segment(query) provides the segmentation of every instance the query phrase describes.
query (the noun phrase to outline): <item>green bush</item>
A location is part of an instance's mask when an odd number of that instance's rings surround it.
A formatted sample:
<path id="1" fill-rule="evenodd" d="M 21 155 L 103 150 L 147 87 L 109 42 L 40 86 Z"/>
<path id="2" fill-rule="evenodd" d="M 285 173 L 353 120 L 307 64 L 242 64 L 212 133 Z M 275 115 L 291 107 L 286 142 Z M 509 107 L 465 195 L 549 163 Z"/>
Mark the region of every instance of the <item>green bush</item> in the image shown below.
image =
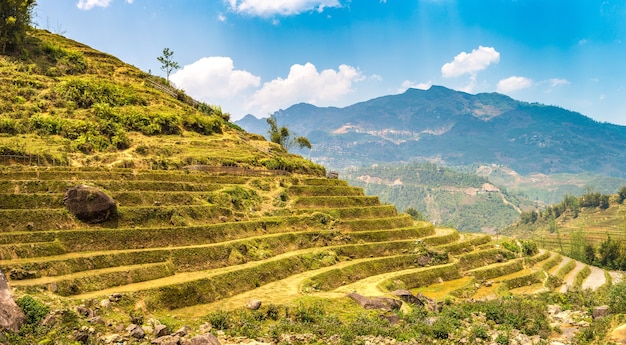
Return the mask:
<path id="1" fill-rule="evenodd" d="M 28 295 L 26 295 L 16 300 L 16 304 L 20 307 L 26 316 L 25 323 L 29 325 L 35 325 L 39 323 L 49 312 L 49 308 L 40 302 L 39 302 Z"/>
<path id="2" fill-rule="evenodd" d="M 97 103 L 106 103 L 112 106 L 137 105 L 147 105 L 146 101 L 137 95 L 132 89 L 100 79 L 80 78 L 74 78 L 61 82 L 55 89 L 55 93 L 67 102 L 68 101 L 76 102 L 77 107 L 87 109 Z"/>

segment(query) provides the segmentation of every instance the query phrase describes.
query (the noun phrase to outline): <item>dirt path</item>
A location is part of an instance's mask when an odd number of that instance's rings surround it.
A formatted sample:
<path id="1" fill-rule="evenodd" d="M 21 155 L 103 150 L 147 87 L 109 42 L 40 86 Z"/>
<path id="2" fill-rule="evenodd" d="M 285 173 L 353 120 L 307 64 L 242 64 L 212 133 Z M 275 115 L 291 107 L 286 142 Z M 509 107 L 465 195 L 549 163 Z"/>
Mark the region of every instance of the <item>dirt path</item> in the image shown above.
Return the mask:
<path id="1" fill-rule="evenodd" d="M 612 284 L 617 284 L 623 281 L 624 277 L 624 273 L 621 272 L 611 271 L 609 273 L 612 279 Z"/>
<path id="2" fill-rule="evenodd" d="M 569 262 L 569 258 L 563 257 L 562 257 L 560 262 L 548 271 L 549 274 L 554 275 L 555 275 L 558 270 Z"/>
<path id="3" fill-rule="evenodd" d="M 582 285 L 582 289 L 590 289 L 595 290 L 606 283 L 606 279 L 605 275 L 604 270 L 594 266 L 589 266 L 591 270 L 591 274 L 586 278 Z"/>
<path id="4" fill-rule="evenodd" d="M 242 307 L 250 300 L 255 299 L 261 300 L 265 304 L 284 304 L 304 295 L 301 291 L 301 286 L 305 280 L 319 274 L 335 269 L 339 269 L 351 265 L 367 261 L 375 260 L 378 258 L 368 258 L 356 260 L 346 261 L 331 266 L 294 275 L 284 279 L 261 286 L 253 290 L 247 291 L 229 298 L 212 303 L 192 306 L 171 311 L 172 314 L 196 317 L 206 315 L 208 311 L 217 310 L 230 310 Z"/>
<path id="5" fill-rule="evenodd" d="M 583 269 L 586 265 L 581 262 L 577 261 L 575 261 L 576 265 L 572 271 L 571 271 L 564 277 L 563 282 L 564 280 L 564 285 L 560 288 L 559 292 L 563 293 L 567 292 L 567 289 L 572 286 L 573 286 L 575 277 L 577 273 Z"/>

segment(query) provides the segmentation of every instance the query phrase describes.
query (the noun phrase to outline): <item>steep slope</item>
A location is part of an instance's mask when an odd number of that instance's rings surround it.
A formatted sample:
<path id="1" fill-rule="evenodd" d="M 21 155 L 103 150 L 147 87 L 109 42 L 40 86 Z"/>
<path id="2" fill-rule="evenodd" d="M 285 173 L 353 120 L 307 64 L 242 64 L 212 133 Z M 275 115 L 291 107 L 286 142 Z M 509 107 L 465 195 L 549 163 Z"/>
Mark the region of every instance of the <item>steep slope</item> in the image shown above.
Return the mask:
<path id="1" fill-rule="evenodd" d="M 26 45 L 18 56 L 0 56 L 0 160 L 75 166 L 90 165 L 102 165 L 126 167 L 178 168 L 185 165 L 202 164 L 307 171 L 323 175 L 323 168 L 286 151 L 256 135 L 250 135 L 228 121 L 228 114 L 222 113 L 220 108 L 197 102 L 167 83 L 164 79 L 152 76 L 109 55 L 92 49 L 82 44 L 42 30 L 33 30 L 28 37 Z"/>
<path id="2" fill-rule="evenodd" d="M 308 136 L 314 145 L 311 156 L 314 160 L 333 168 L 384 162 L 403 162 L 422 159 L 437 160 L 450 165 L 465 165 L 479 162 L 506 165 L 523 174 L 535 172 L 548 173 L 571 173 L 587 171 L 625 178 L 626 127 L 596 122 L 580 114 L 556 107 L 520 102 L 496 93 L 473 95 L 434 85 L 427 91 L 411 89 L 402 94 L 382 97 L 343 108 L 320 108 L 306 104 L 298 104 L 274 114 L 280 123 L 288 126 L 299 134 Z M 251 117 L 240 123 L 253 131 Z"/>

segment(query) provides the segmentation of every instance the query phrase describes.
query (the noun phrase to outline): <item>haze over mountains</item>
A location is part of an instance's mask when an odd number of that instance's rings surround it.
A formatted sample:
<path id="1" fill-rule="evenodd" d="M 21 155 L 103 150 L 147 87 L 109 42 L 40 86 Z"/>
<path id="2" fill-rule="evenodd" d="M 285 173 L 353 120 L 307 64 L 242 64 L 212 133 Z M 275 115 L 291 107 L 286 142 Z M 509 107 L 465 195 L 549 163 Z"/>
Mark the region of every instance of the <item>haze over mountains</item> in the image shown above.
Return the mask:
<path id="1" fill-rule="evenodd" d="M 322 108 L 302 103 L 274 113 L 280 125 L 285 125 L 298 134 L 307 136 L 313 145 L 311 152 L 305 154 L 313 160 L 332 168 L 344 168 L 350 166 L 365 166 L 378 163 L 429 161 L 452 165 L 463 165 L 479 163 L 505 165 L 523 174 L 536 172 L 548 174 L 588 172 L 617 177 L 626 177 L 626 127 L 607 123 L 600 123 L 578 113 L 554 106 L 522 102 L 497 93 L 483 93 L 474 95 L 433 85 L 429 90 L 409 89 L 403 94 L 385 96 L 343 108 L 327 107 Z M 248 115 L 236 123 L 248 131 L 265 135 L 267 128 L 265 120 Z"/>

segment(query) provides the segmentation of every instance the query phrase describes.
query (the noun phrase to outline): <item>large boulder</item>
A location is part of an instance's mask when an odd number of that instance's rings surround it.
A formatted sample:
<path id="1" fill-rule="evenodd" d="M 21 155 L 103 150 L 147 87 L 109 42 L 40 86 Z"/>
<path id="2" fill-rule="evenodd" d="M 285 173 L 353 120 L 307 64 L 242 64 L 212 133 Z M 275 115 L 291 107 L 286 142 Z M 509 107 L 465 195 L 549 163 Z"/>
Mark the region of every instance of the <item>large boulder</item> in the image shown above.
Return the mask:
<path id="1" fill-rule="evenodd" d="M 108 195 L 98 188 L 85 185 L 78 185 L 67 190 L 64 199 L 64 203 L 68 210 L 80 220 L 84 222 L 93 224 L 103 222 L 109 219 L 116 211 L 116 204 L 113 198 Z"/>
<path id="2" fill-rule="evenodd" d="M 25 321 L 25 316 L 20 307 L 15 302 L 13 299 L 9 288 L 7 279 L 3 272 L 0 269 L 0 330 L 6 330 L 14 332 L 17 332 Z"/>
<path id="3" fill-rule="evenodd" d="M 402 305 L 401 301 L 393 298 L 381 297 L 366 297 L 356 293 L 351 293 L 346 295 L 355 301 L 362 307 L 366 309 L 381 309 L 387 311 L 398 310 Z"/>

